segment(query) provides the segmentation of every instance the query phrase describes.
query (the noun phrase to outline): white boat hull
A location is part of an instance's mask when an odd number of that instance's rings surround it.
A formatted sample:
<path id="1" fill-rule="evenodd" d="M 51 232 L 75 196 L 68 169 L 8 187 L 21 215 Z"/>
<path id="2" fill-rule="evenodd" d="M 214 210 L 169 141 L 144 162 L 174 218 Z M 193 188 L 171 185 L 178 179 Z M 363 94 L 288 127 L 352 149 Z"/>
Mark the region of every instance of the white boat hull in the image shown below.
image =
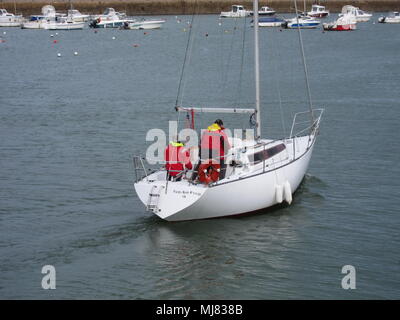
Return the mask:
<path id="1" fill-rule="evenodd" d="M 85 24 L 85 22 L 75 22 L 73 23 L 51 23 L 44 26 L 44 29 L 51 30 L 80 30 L 84 28 Z"/>
<path id="2" fill-rule="evenodd" d="M 45 29 L 44 26 L 45 22 L 38 20 L 40 21 L 31 21 L 22 23 L 21 26 L 22 29 Z"/>
<path id="3" fill-rule="evenodd" d="M 356 16 L 356 21 L 359 22 L 367 22 L 371 19 L 372 15 L 366 15 L 364 16 Z"/>
<path id="4" fill-rule="evenodd" d="M 276 22 L 259 22 L 259 27 L 281 27 L 283 22 L 285 21 L 280 21 Z"/>
<path id="5" fill-rule="evenodd" d="M 0 21 L 0 27 L 20 27 L 22 22 L 21 20 L 16 20 L 12 21 Z"/>
<path id="6" fill-rule="evenodd" d="M 280 198 L 290 203 L 292 196 L 302 181 L 307 171 L 314 145 L 308 146 L 309 136 L 295 138 L 296 152 L 297 158 L 283 162 L 275 167 L 255 172 L 250 175 L 231 180 L 227 178 L 209 187 L 201 184 L 190 184 L 186 181 L 172 182 L 148 180 L 144 179 L 135 184 L 136 191 L 140 199 L 145 205 L 149 204 L 150 194 L 155 193 L 159 194 L 157 208 L 153 212 L 161 218 L 170 221 L 178 221 L 213 218 L 236 215 L 252 212 L 273 206 L 280 203 Z M 291 191 L 278 195 L 277 192 L 287 189 Z M 288 152 L 294 142 L 287 144 Z M 154 175 L 166 175 L 160 171 Z M 315 137 L 310 138 L 315 142 Z"/>
<path id="7" fill-rule="evenodd" d="M 0 27 L 19 27 L 21 24 L 23 20 L 22 16 L 20 15 L 15 15 L 11 13 L 8 13 L 6 9 L 0 9 Z"/>
<path id="8" fill-rule="evenodd" d="M 156 29 L 160 29 L 165 22 L 164 20 L 155 20 L 153 21 L 142 21 L 134 22 L 129 24 L 129 29 L 136 30 L 145 30 Z"/>
<path id="9" fill-rule="evenodd" d="M 378 22 L 383 23 L 396 24 L 400 23 L 400 17 L 393 17 L 395 18 L 387 17 L 382 17 L 378 19 Z"/>
<path id="10" fill-rule="evenodd" d="M 23 23 L 21 26 L 22 29 L 34 29 L 55 30 L 80 30 L 84 28 L 85 27 L 85 23 L 84 22 L 76 23 L 65 23 L 51 22 L 44 20 L 40 20 L 36 21 L 31 21 Z"/>
<path id="11" fill-rule="evenodd" d="M 251 15 L 249 14 L 251 13 L 240 11 L 242 12 L 221 12 L 220 15 L 221 18 L 244 18 Z"/>

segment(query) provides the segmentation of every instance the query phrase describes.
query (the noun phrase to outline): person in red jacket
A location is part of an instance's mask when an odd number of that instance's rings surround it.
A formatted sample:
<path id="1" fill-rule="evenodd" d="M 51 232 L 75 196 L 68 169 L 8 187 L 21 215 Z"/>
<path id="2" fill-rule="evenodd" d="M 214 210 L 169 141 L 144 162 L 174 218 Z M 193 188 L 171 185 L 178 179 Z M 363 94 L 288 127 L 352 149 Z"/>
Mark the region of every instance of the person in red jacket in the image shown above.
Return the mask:
<path id="1" fill-rule="evenodd" d="M 186 149 L 181 141 L 171 141 L 167 147 L 166 146 L 165 155 L 167 175 L 168 180 L 173 181 L 180 181 L 183 175 L 184 169 L 192 170 L 192 165 L 190 161 L 190 152 Z"/>
<path id="2" fill-rule="evenodd" d="M 225 156 L 231 146 L 230 146 L 227 135 L 224 131 L 223 123 L 221 119 L 217 119 L 213 124 L 209 126 L 203 134 L 201 138 L 201 142 L 200 146 L 201 152 L 201 160 L 211 159 L 213 163 L 220 164 L 221 168 L 219 179 L 223 179 L 225 176 L 226 166 L 225 161 Z"/>

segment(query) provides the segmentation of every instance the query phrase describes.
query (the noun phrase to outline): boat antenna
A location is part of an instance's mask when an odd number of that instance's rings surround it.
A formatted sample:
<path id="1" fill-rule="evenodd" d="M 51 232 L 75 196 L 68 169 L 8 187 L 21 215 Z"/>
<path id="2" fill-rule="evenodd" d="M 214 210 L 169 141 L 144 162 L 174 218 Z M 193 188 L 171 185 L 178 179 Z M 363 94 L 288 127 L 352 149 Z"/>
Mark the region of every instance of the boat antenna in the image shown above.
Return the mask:
<path id="1" fill-rule="evenodd" d="M 301 52 L 304 70 L 308 98 L 309 102 L 310 114 L 312 123 L 314 123 L 313 106 L 312 102 L 311 93 L 308 76 L 308 72 L 305 55 L 300 25 L 299 20 L 297 4 L 297 0 L 294 0 L 295 10 L 296 11 L 297 27 Z"/>
<path id="2" fill-rule="evenodd" d="M 253 0 L 253 15 L 254 33 L 255 59 L 255 91 L 256 123 L 256 140 L 261 139 L 261 124 L 260 103 L 260 84 L 259 61 L 259 40 L 258 33 L 259 29 L 258 20 L 258 0 Z"/>

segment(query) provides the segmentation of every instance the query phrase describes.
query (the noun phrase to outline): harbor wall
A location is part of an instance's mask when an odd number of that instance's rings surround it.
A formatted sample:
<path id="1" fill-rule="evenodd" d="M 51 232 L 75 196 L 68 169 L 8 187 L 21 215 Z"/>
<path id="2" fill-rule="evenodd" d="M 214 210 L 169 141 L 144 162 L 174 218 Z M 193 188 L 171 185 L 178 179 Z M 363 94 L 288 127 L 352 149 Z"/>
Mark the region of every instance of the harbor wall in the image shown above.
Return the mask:
<path id="1" fill-rule="evenodd" d="M 225 0 L 118 0 L 107 0 L 103 1 L 99 0 L 72 0 L 73 7 L 83 13 L 96 14 L 103 12 L 105 8 L 112 7 L 117 11 L 122 11 L 131 16 L 142 15 L 164 15 L 201 14 L 218 14 L 222 11 L 229 11 L 232 4 L 241 4 L 250 10 L 252 7 L 252 0 L 241 0 L 237 1 Z M 345 5 L 351 4 L 367 11 L 377 12 L 400 11 L 400 0 L 320 0 L 319 3 L 326 6 L 332 12 L 340 12 L 341 8 Z M 24 15 L 39 14 L 43 6 L 49 4 L 53 5 L 58 12 L 65 12 L 70 6 L 71 1 L 67 0 L 48 1 L 38 0 L 0 0 L 0 8 L 5 8 L 10 12 L 16 12 Z M 294 4 L 293 0 L 260 0 L 260 6 L 267 5 L 273 8 L 280 13 L 294 12 Z M 308 11 L 312 4 L 317 2 L 314 0 L 306 0 Z M 297 0 L 299 10 L 303 10 L 303 0 Z"/>

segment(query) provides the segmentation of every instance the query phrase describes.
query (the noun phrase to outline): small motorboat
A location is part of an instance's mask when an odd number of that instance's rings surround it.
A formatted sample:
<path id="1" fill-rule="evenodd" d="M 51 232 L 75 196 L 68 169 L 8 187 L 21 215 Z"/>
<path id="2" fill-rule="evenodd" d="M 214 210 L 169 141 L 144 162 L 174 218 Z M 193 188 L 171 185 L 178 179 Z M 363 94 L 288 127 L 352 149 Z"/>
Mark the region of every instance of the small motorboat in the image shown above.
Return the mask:
<path id="1" fill-rule="evenodd" d="M 223 18 L 243 18 L 250 15 L 250 11 L 248 11 L 241 5 L 232 5 L 232 7 L 231 11 L 225 12 L 221 12 L 220 17 Z"/>
<path id="2" fill-rule="evenodd" d="M 263 8 L 262 6 L 258 12 L 259 16 L 271 16 L 275 14 L 276 12 L 275 10 L 267 6 L 263 6 Z M 253 11 L 250 11 L 250 15 L 253 16 Z"/>
<path id="3" fill-rule="evenodd" d="M 71 17 L 74 22 L 85 22 L 89 21 L 90 16 L 88 15 L 81 14 L 78 10 L 74 9 L 70 9 L 67 14 L 70 18 Z"/>
<path id="4" fill-rule="evenodd" d="M 372 14 L 365 12 L 357 7 L 351 6 L 352 5 L 347 5 L 343 7 L 342 10 L 341 14 L 338 15 L 341 16 L 342 16 L 346 14 L 350 14 L 355 16 L 357 22 L 367 22 L 371 19 L 372 15 Z"/>
<path id="5" fill-rule="evenodd" d="M 329 11 L 325 9 L 325 6 L 320 6 L 322 5 L 313 4 L 315 5 L 312 5 L 311 11 L 306 14 L 311 17 L 322 18 L 329 16 Z"/>
<path id="6" fill-rule="evenodd" d="M 356 26 L 357 22 L 354 16 L 355 15 L 347 14 L 338 18 L 336 21 L 328 23 L 324 23 L 323 25 L 323 29 L 327 31 L 351 31 L 356 30 Z"/>
<path id="7" fill-rule="evenodd" d="M 58 19 L 66 16 L 65 14 L 61 14 L 57 13 L 53 5 L 47 5 L 43 6 L 41 10 L 42 14 L 40 15 L 31 15 L 28 21 L 26 21 L 22 22 L 21 27 L 23 29 L 47 29 L 47 27 L 51 24 L 56 23 L 56 19 Z"/>
<path id="8" fill-rule="evenodd" d="M 47 21 L 47 23 L 43 25 L 43 29 L 52 30 L 80 30 L 84 28 L 85 26 L 85 22 L 83 21 L 79 22 L 75 22 L 72 17 L 73 16 L 69 16 L 65 17 L 57 18 L 55 20 L 51 21 Z"/>
<path id="9" fill-rule="evenodd" d="M 94 28 L 116 28 L 123 27 L 126 21 L 127 22 L 133 22 L 133 20 L 129 20 L 125 18 L 125 14 L 124 14 L 117 12 L 112 8 L 107 8 L 102 15 L 96 16 L 91 21 L 89 24 L 89 27 Z"/>
<path id="10" fill-rule="evenodd" d="M 378 19 L 378 22 L 381 23 L 400 23 L 400 13 L 398 12 L 392 12 L 387 16 L 383 16 Z"/>
<path id="11" fill-rule="evenodd" d="M 5 9 L 0 9 L 0 27 L 20 27 L 23 20 L 23 17 L 20 15 L 15 15 L 11 13 L 7 12 L 7 10 Z"/>
<path id="12" fill-rule="evenodd" d="M 282 27 L 292 29 L 296 28 L 309 29 L 317 28 L 320 24 L 321 22 L 317 19 L 312 17 L 300 15 L 296 18 L 288 19 L 282 24 Z"/>
<path id="13" fill-rule="evenodd" d="M 280 17 L 272 16 L 274 17 L 261 17 L 260 16 L 258 25 L 261 27 L 281 27 L 285 22 L 286 21 L 282 18 L 278 18 Z"/>
<path id="14" fill-rule="evenodd" d="M 125 22 L 121 29 L 132 30 L 145 30 L 156 29 L 160 29 L 165 22 L 165 20 L 147 20 L 135 21 L 136 20 L 129 22 Z"/>

